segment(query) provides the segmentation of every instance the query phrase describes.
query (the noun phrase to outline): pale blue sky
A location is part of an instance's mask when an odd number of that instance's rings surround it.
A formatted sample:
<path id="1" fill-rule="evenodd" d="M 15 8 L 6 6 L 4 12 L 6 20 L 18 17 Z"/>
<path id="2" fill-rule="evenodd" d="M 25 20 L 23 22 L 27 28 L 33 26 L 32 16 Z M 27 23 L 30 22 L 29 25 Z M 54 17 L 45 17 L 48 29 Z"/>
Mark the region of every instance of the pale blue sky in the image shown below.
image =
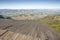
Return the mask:
<path id="1" fill-rule="evenodd" d="M 60 9 L 60 0 L 0 0 L 0 9 Z"/>

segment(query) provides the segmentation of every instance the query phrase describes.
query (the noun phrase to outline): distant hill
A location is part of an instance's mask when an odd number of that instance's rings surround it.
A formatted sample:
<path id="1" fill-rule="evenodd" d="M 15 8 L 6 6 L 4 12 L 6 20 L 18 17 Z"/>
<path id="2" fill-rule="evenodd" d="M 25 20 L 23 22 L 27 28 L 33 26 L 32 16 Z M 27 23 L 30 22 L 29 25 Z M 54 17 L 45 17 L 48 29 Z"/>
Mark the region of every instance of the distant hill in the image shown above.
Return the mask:
<path id="1" fill-rule="evenodd" d="M 9 16 L 19 16 L 24 15 L 28 15 L 28 16 L 32 14 L 35 15 L 53 15 L 60 14 L 60 10 L 56 10 L 48 9 L 0 9 L 0 15 Z"/>

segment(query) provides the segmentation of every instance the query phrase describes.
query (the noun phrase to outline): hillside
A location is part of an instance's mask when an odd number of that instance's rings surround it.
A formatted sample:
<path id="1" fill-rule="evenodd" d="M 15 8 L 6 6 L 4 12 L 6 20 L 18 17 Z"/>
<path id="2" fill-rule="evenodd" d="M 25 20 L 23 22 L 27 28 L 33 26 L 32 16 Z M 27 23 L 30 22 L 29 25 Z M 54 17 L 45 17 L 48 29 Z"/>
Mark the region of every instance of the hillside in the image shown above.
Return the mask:
<path id="1" fill-rule="evenodd" d="M 55 30 L 50 27 L 50 25 L 48 25 L 48 24 L 43 22 L 39 22 L 28 20 L 14 20 L 4 19 L 0 19 L 0 40 L 60 40 L 60 33 L 56 32 Z"/>
<path id="2" fill-rule="evenodd" d="M 50 25 L 59 32 L 60 32 L 60 15 L 56 15 L 52 16 L 47 16 L 43 18 L 38 18 L 34 20 L 36 21 L 45 22 L 49 24 Z"/>

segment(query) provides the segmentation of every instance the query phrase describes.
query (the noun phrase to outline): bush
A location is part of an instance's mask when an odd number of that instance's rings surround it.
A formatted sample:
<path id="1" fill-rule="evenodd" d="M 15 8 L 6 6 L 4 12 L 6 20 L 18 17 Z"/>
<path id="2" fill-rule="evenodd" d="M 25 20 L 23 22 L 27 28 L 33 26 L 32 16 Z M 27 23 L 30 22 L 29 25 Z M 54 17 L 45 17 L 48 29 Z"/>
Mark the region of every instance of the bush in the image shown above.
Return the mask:
<path id="1" fill-rule="evenodd" d="M 5 18 L 1 15 L 0 14 L 0 18 L 4 18 L 3 19 Z"/>
<path id="2" fill-rule="evenodd" d="M 11 17 L 7 17 L 6 19 L 11 19 Z"/>

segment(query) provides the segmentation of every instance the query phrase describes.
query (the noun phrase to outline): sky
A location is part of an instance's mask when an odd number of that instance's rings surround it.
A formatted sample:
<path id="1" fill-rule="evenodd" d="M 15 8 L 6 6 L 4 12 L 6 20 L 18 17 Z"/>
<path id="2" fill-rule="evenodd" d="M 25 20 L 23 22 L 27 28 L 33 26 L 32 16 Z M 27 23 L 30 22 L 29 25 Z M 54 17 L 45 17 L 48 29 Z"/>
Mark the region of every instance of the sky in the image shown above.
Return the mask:
<path id="1" fill-rule="evenodd" d="M 0 9 L 60 9 L 60 0 L 0 0 Z"/>

